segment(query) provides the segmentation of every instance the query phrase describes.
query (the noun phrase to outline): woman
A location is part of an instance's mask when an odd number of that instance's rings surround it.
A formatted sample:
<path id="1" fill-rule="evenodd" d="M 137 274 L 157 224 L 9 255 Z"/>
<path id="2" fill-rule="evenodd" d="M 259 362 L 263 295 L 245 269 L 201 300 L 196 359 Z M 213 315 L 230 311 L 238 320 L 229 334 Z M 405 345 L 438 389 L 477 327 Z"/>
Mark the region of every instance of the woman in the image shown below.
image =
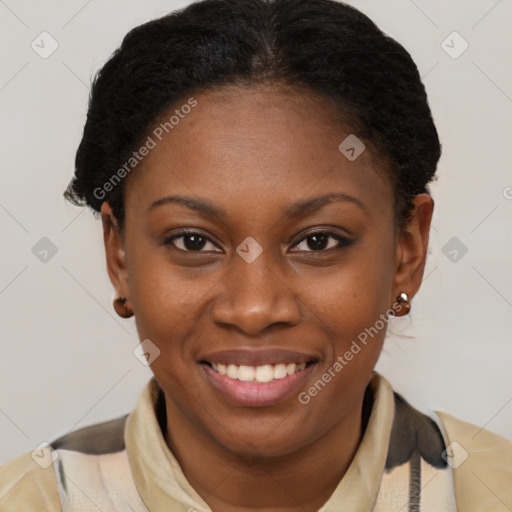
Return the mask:
<path id="1" fill-rule="evenodd" d="M 64 196 L 76 204 L 87 205 L 101 215 L 108 273 L 118 296 L 113 307 L 122 318 L 135 317 L 142 351 L 155 375 L 128 416 L 73 432 L 36 452 L 19 457 L 1 469 L 0 510 L 273 511 L 506 510 L 510 503 L 510 442 L 490 432 L 440 412 L 435 422 L 413 408 L 374 370 L 391 317 L 407 315 L 423 276 L 433 204 L 428 188 L 440 155 L 440 144 L 417 68 L 406 51 L 357 10 L 330 0 L 209 0 L 133 29 L 98 75 L 92 90 L 87 121 L 76 159 L 76 174 Z"/>

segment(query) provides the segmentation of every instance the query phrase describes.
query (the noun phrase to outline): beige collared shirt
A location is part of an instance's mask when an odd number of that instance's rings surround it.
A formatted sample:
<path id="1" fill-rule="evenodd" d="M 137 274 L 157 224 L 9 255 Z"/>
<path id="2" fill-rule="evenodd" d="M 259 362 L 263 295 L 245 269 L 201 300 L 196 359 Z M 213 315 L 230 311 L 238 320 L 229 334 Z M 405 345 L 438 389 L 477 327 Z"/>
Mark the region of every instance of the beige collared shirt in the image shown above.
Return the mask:
<path id="1" fill-rule="evenodd" d="M 318 512 L 386 512 L 390 511 L 417 512 L 454 512 L 458 509 L 495 512 L 512 510 L 511 484 L 512 452 L 511 443 L 496 435 L 442 413 L 437 413 L 442 421 L 443 433 L 434 421 L 413 408 L 392 390 L 388 382 L 375 372 L 370 384 L 373 395 L 373 407 L 363 439 L 346 473 L 329 499 Z M 72 433 L 35 452 L 25 454 L 0 468 L 0 511 L 99 511 L 170 512 L 212 512 L 208 505 L 189 483 L 165 441 L 159 424 L 163 395 L 156 381 L 151 378 L 130 415 Z M 477 478 L 486 484 L 476 488 Z"/>

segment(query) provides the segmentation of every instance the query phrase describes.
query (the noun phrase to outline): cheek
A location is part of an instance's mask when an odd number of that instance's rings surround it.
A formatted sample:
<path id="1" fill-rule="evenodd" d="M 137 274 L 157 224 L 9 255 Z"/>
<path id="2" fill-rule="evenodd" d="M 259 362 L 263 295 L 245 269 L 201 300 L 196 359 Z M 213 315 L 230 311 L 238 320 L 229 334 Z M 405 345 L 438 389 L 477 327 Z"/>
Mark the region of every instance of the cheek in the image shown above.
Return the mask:
<path id="1" fill-rule="evenodd" d="M 130 255 L 129 276 L 130 290 L 137 328 L 141 339 L 150 339 L 163 351 L 170 351 L 174 354 L 183 349 L 189 332 L 197 326 L 198 319 L 202 318 L 206 309 L 205 296 L 220 278 L 219 273 L 204 273 L 201 277 L 191 268 L 182 268 L 172 265 L 161 248 L 145 247 L 140 243 Z"/>
<path id="2" fill-rule="evenodd" d="M 133 304 L 137 329 L 140 340 L 150 339 L 160 350 L 158 357 L 151 363 L 151 370 L 162 387 L 167 390 L 177 389 L 178 393 L 172 396 L 175 403 L 180 404 L 181 410 L 187 410 L 191 401 L 198 398 L 198 383 L 190 377 L 191 367 L 195 366 L 193 340 L 201 330 L 201 323 L 207 316 L 204 294 L 212 285 L 204 279 L 195 280 L 185 279 L 170 265 L 152 265 L 147 265 L 132 281 L 132 290 L 136 299 Z"/>
<path id="3" fill-rule="evenodd" d="M 138 331 L 141 337 L 153 339 L 156 344 L 169 349 L 177 350 L 186 338 L 188 333 L 193 329 L 198 327 L 197 323 L 205 312 L 204 296 L 210 285 L 210 280 L 185 280 L 170 272 L 159 272 L 153 270 L 142 273 L 132 284 L 133 295 L 137 297 L 133 304 Z"/>
<path id="4" fill-rule="evenodd" d="M 344 261 L 335 267 L 331 267 L 327 272 L 319 272 L 313 268 L 305 270 L 297 281 L 302 283 L 301 290 L 298 294 L 303 300 L 308 309 L 329 329 L 345 340 L 355 337 L 367 327 L 371 327 L 390 306 L 389 300 L 393 279 L 393 249 L 389 246 L 378 251 L 378 244 L 368 244 L 368 247 L 359 247 Z"/>

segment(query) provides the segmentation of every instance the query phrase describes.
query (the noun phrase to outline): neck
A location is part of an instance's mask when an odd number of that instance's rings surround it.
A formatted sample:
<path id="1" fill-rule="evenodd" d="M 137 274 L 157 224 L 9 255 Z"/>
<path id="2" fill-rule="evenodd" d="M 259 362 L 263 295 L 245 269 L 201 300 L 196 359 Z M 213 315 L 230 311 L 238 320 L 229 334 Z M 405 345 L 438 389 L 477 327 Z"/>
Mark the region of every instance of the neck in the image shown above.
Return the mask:
<path id="1" fill-rule="evenodd" d="M 179 421 L 180 415 L 166 399 L 166 408 L 173 421 L 163 425 L 165 439 L 190 484 L 207 503 L 213 511 L 232 512 L 261 511 L 286 512 L 320 509 L 332 494 L 349 467 L 365 431 L 372 405 L 372 395 L 368 386 L 365 394 L 344 417 L 320 438 L 293 453 L 277 457 L 260 456 L 244 457 L 231 453 L 203 432 Z"/>

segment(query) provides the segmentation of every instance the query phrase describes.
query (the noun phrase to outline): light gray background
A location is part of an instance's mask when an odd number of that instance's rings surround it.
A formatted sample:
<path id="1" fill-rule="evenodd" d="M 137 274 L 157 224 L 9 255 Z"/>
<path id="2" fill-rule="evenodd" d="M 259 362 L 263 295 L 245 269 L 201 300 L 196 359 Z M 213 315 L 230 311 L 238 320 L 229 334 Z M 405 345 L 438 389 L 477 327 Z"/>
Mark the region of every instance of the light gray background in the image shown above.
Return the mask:
<path id="1" fill-rule="evenodd" d="M 131 353 L 138 343 L 133 320 L 121 321 L 112 310 L 113 292 L 105 270 L 100 222 L 87 210 L 67 205 L 61 195 L 73 174 L 74 157 L 85 119 L 90 79 L 132 27 L 190 3 L 160 0 L 56 1 L 0 0 L 0 49 L 1 166 L 0 213 L 2 247 L 0 266 L 1 344 L 0 463 L 35 448 L 41 441 L 50 441 L 67 431 L 129 412 L 151 374 Z M 511 0 L 453 1 L 351 1 L 410 51 L 422 74 L 443 145 L 438 182 L 431 188 L 436 201 L 430 250 L 423 287 L 413 303 L 411 318 L 394 320 L 393 331 L 413 337 L 389 335 L 378 368 L 411 403 L 426 413 L 442 410 L 512 438 L 512 405 L 511 366 L 512 361 L 511 218 L 512 208 L 511 143 Z M 44 60 L 30 46 L 42 31 L 48 31 L 60 47 Z M 440 45 L 455 30 L 470 44 L 467 50 L 455 60 Z M 57 253 L 44 264 L 33 254 L 32 247 L 45 236 L 57 246 Z M 455 236 L 467 247 L 467 254 L 455 253 L 446 243 Z M 451 36 L 446 43 L 452 53 L 461 50 L 461 41 Z"/>

